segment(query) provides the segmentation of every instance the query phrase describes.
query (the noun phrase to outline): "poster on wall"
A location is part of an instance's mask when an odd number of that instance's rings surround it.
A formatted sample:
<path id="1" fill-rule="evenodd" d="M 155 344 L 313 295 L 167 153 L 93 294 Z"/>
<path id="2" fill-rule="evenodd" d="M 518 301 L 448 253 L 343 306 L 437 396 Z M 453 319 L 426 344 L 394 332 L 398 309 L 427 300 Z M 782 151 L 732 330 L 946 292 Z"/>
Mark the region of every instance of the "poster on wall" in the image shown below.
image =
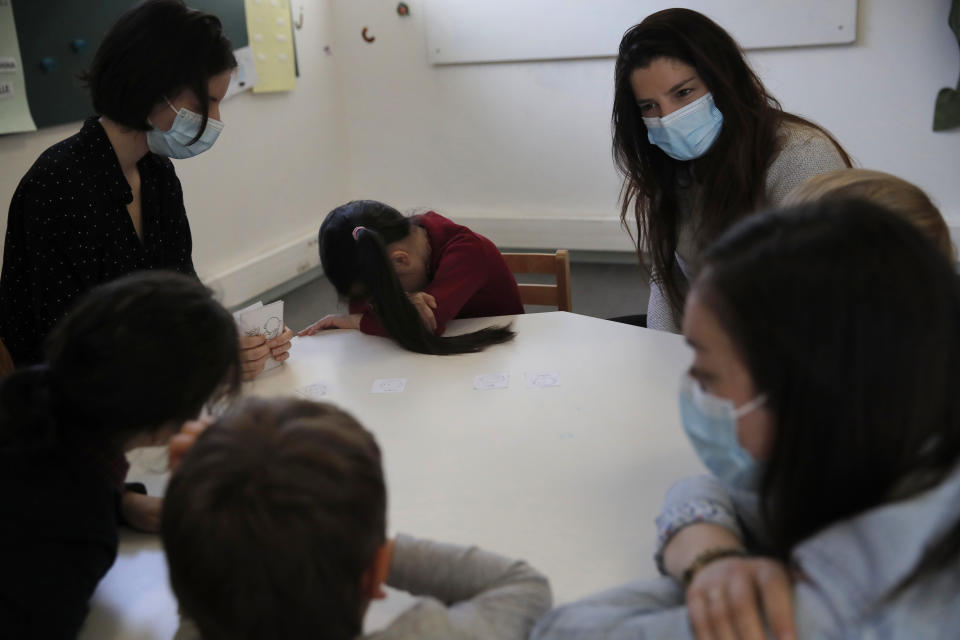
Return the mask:
<path id="1" fill-rule="evenodd" d="M 0 0 L 0 134 L 4 134 L 37 130 L 28 105 L 21 57 L 14 20 L 13 8 L 9 0 Z"/>
<path id="2" fill-rule="evenodd" d="M 253 88 L 254 93 L 285 91 L 293 90 L 296 86 L 296 68 L 291 13 L 290 0 L 245 0 L 245 10 L 247 21 L 249 43 L 253 51 L 257 80 Z"/>

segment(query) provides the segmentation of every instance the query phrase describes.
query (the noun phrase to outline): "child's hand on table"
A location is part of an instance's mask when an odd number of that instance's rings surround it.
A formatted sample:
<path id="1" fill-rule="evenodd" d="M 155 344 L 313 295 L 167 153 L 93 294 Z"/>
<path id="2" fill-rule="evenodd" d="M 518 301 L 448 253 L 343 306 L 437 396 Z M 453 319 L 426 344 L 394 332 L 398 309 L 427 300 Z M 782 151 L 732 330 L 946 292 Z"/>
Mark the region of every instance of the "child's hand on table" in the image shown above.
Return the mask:
<path id="1" fill-rule="evenodd" d="M 437 323 L 434 311 L 437 307 L 436 299 L 430 294 L 423 292 L 416 292 L 414 293 L 407 293 L 408 298 L 417 310 L 420 315 L 423 322 L 430 332 L 435 332 Z"/>
<path id="2" fill-rule="evenodd" d="M 328 315 L 296 334 L 301 337 L 314 335 L 317 332 L 328 329 L 350 329 L 359 330 L 362 314 L 351 314 L 347 315 Z"/>

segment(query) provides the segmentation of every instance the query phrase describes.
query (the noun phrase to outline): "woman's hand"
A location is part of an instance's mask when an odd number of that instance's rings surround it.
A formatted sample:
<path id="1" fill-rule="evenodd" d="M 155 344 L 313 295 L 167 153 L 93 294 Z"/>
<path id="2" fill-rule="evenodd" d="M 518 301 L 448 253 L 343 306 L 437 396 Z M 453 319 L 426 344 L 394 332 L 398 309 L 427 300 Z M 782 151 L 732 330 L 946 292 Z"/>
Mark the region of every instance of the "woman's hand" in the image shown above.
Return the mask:
<path id="1" fill-rule="evenodd" d="M 778 640 L 792 640 L 795 636 L 792 603 L 792 586 L 787 568 L 780 562 L 769 558 L 747 557 L 743 558 L 722 558 L 709 563 L 696 572 L 686 594 L 688 612 L 697 640 L 766 640 L 764 620 Z"/>
<path id="2" fill-rule="evenodd" d="M 263 335 L 251 336 L 240 336 L 240 356 L 242 371 L 242 378 L 246 381 L 251 380 L 264 370 L 267 361 L 271 356 L 278 362 L 282 362 L 289 358 L 289 351 L 293 332 L 288 327 L 284 327 L 284 331 L 274 339 L 267 341 Z"/>
<path id="3" fill-rule="evenodd" d="M 431 333 L 435 331 L 437 326 L 437 322 L 434 310 L 438 307 L 435 298 L 430 294 L 423 292 L 417 292 L 413 293 L 407 293 L 408 298 L 417 310 L 425 326 Z"/>
<path id="4" fill-rule="evenodd" d="M 171 471 L 175 471 L 187 452 L 193 445 L 199 436 L 213 421 L 209 419 L 186 421 L 179 432 L 170 439 L 168 447 L 168 453 L 169 467 Z"/>
<path id="5" fill-rule="evenodd" d="M 347 315 L 328 315 L 296 334 L 301 337 L 314 335 L 317 332 L 328 329 L 350 329 L 359 330 L 362 314 L 351 314 Z"/>
<path id="6" fill-rule="evenodd" d="M 120 509 L 123 521 L 129 526 L 142 532 L 157 533 L 160 528 L 163 499 L 159 497 L 146 495 L 133 491 L 125 491 L 122 495 Z"/>

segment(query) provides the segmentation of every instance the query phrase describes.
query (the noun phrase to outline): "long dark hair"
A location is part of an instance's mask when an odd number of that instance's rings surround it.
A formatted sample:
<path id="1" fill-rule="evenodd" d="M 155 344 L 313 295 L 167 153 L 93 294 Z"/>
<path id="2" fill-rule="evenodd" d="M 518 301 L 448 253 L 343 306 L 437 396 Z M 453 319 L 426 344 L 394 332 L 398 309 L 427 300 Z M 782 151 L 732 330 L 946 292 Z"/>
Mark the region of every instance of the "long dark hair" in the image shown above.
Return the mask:
<path id="1" fill-rule="evenodd" d="M 301 400 L 252 398 L 241 401 L 200 436 L 170 481 L 164 502 L 161 534 L 168 561 L 171 585 L 185 614 L 194 619 L 206 640 L 261 637 L 351 640 L 360 636 L 365 600 L 361 581 L 386 537 L 386 491 L 379 448 L 373 436 L 352 417 L 332 405 Z M 249 558 L 265 548 L 270 550 L 260 561 L 248 562 Z"/>
<path id="2" fill-rule="evenodd" d="M 698 232 L 701 246 L 705 246 L 735 220 L 765 206 L 765 174 L 779 149 L 778 130 L 783 122 L 802 123 L 823 130 L 801 117 L 784 112 L 749 66 L 740 47 L 724 29 L 700 13 L 685 9 L 668 9 L 652 14 L 623 35 L 615 68 L 615 90 L 612 120 L 614 162 L 624 178 L 620 195 L 621 220 L 626 227 L 629 215 L 635 217 L 638 229 L 637 247 L 640 257 L 648 251 L 653 272 L 678 317 L 683 305 L 683 293 L 677 283 L 676 251 L 680 224 L 676 186 L 679 178 L 695 169 L 696 183 L 702 187 L 702 215 Z M 660 58 L 675 59 L 694 68 L 709 89 L 723 117 L 723 128 L 707 154 L 690 163 L 675 161 L 650 142 L 630 82 L 632 72 Z M 848 166 L 850 160 L 838 143 L 830 137 Z"/>
<path id="3" fill-rule="evenodd" d="M 126 11 L 109 30 L 96 51 L 90 69 L 79 76 L 89 88 L 95 112 L 131 129 L 147 131 L 153 128 L 146 120 L 154 107 L 182 89 L 190 89 L 199 101 L 202 119 L 196 140 L 202 135 L 208 121 L 209 105 L 209 82 L 212 77 L 237 66 L 230 41 L 224 35 L 220 20 L 212 14 L 188 8 L 182 0 L 147 0 Z"/>
<path id="4" fill-rule="evenodd" d="M 171 423 L 195 418 L 206 401 L 239 389 L 239 358 L 236 328 L 231 315 L 212 298 L 210 291 L 193 278 L 169 272 L 154 271 L 132 274 L 90 290 L 48 337 L 46 363 L 16 371 L 0 383 L 0 447 L 35 448 L 73 442 L 118 450 L 133 437 Z"/>
<path id="5" fill-rule="evenodd" d="M 385 246 L 410 236 L 412 220 L 386 204 L 370 200 L 349 202 L 331 211 L 322 223 L 319 233 L 319 253 L 324 273 L 342 297 L 351 300 L 369 300 L 376 315 L 390 336 L 406 349 L 414 352 L 439 355 L 448 355 L 479 351 L 488 346 L 511 340 L 515 335 L 509 326 L 493 326 L 465 334 L 447 337 L 437 336 L 425 327 L 417 310 L 409 300 L 390 262 Z M 353 230 L 363 226 L 354 239 Z"/>
<path id="6" fill-rule="evenodd" d="M 810 204 L 750 218 L 735 225 L 706 252 L 704 268 L 694 287 L 732 339 L 775 418 L 774 446 L 761 481 L 761 502 L 776 554 L 785 560 L 795 545 L 828 525 L 884 503 L 911 497 L 943 480 L 960 463 L 960 396 L 955 388 L 960 377 L 960 281 L 951 263 L 911 224 L 875 204 L 855 199 Z M 928 550 L 916 576 L 960 555 L 960 518 L 947 535 Z"/>

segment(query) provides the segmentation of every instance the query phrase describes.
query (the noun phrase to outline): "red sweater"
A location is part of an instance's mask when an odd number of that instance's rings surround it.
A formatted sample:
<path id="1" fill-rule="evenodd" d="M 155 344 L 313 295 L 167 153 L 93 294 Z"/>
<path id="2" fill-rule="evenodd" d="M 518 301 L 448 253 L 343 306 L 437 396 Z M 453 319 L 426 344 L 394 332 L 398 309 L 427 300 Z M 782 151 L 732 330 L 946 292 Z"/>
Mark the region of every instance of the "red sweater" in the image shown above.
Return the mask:
<path id="1" fill-rule="evenodd" d="M 432 211 L 414 217 L 413 222 L 426 230 L 431 249 L 429 271 L 433 276 L 424 291 L 436 299 L 437 307 L 434 311 L 437 321 L 436 334 L 441 335 L 449 321 L 455 318 L 466 318 L 520 314 L 524 312 L 516 281 L 497 248 L 490 240 Z M 363 313 L 359 329 L 365 333 L 382 336 L 388 335 L 366 302 L 355 302 L 350 305 L 350 313 Z"/>

